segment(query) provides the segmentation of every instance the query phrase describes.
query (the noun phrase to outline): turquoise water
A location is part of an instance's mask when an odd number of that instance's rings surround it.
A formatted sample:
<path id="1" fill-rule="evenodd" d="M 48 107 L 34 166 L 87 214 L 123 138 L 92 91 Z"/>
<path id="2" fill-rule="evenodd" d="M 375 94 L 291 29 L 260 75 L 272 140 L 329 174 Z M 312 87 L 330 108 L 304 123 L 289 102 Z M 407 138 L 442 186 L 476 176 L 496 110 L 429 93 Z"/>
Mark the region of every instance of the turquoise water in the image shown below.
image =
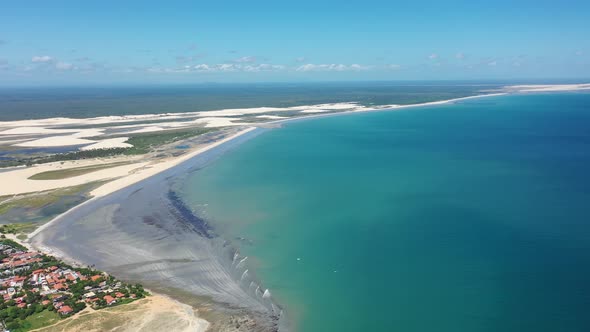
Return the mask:
<path id="1" fill-rule="evenodd" d="M 202 170 L 193 174 L 184 186 L 185 198 L 215 225 L 218 231 L 234 242 L 249 259 L 250 267 L 286 308 L 297 331 L 589 331 L 590 320 L 590 94 L 567 94 L 506 96 L 474 100 L 457 104 L 406 110 L 340 116 L 293 123 L 250 140 Z"/>

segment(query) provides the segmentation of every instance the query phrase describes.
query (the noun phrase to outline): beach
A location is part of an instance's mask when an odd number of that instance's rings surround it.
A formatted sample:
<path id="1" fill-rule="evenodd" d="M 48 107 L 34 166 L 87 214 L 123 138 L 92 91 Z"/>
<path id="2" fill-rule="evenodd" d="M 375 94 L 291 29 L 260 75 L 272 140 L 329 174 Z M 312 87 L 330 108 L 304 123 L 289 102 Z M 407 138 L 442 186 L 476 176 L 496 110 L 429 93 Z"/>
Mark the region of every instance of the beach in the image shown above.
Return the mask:
<path id="1" fill-rule="evenodd" d="M 206 227 L 201 220 L 194 220 L 170 195 L 171 178 L 203 165 L 230 148 L 240 140 L 256 133 L 249 129 L 230 139 L 216 144 L 169 169 L 130 185 L 126 182 L 124 187 L 112 194 L 98 196 L 78 206 L 38 229 L 31 236 L 31 242 L 35 247 L 67 260 L 82 262 L 104 269 L 124 280 L 132 280 L 140 282 L 152 290 L 166 294 L 173 288 L 176 296 L 178 292 L 208 298 L 201 305 L 219 305 L 218 309 L 234 316 L 243 315 L 246 320 L 255 322 L 260 330 L 272 330 L 277 323 L 280 310 L 268 299 L 248 293 L 247 287 L 236 282 L 236 273 L 233 257 L 237 254 L 225 245 L 223 240 L 203 231 Z"/>
<path id="2" fill-rule="evenodd" d="M 91 192 L 92 198 L 53 219 L 30 234 L 30 241 L 36 247 L 67 260 L 94 265 L 123 279 L 141 282 L 154 291 L 185 299 L 193 296 L 198 299 L 196 306 L 210 306 L 226 315 L 216 316 L 211 324 L 224 324 L 230 316 L 239 316 L 262 331 L 270 331 L 286 325 L 281 305 L 272 299 L 272 288 L 268 293 L 262 280 L 257 280 L 255 271 L 248 269 L 247 258 L 242 255 L 203 220 L 195 216 L 176 194 L 177 185 L 186 175 L 207 165 L 226 152 L 271 128 L 295 121 L 346 114 L 401 110 L 416 107 L 437 106 L 465 100 L 499 96 L 515 92 L 514 88 L 506 91 L 411 105 L 390 105 L 375 107 L 359 107 L 349 104 L 341 104 L 299 107 L 298 111 L 308 115 L 290 118 L 280 118 L 276 115 L 263 115 L 270 110 L 263 108 L 247 111 L 230 109 L 216 112 L 215 117 L 205 116 L 206 123 L 217 123 L 219 117 L 255 115 L 266 122 L 242 124 L 236 120 L 232 130 L 221 138 L 201 145 L 179 156 L 149 161 L 131 159 L 132 164 L 113 167 L 69 179 L 68 185 L 111 179 Z M 8 195 L 45 190 L 57 186 L 50 180 L 42 182 L 26 180 L 35 173 L 49 171 L 61 166 L 46 164 L 16 171 L 19 175 L 10 187 L 21 189 L 4 192 Z M 58 118 L 26 123 L 45 135 L 51 130 L 46 124 L 62 123 Z M 130 120 L 127 116 L 115 119 L 92 120 L 95 124 L 113 120 L 123 123 Z M 134 126 L 133 130 L 149 130 L 148 126 Z M 10 172 L 1 172 L 0 176 L 10 177 Z M 161 130 L 162 126 L 149 124 L 156 130 Z M 27 135 L 34 133 L 34 129 L 25 129 Z M 76 162 L 64 167 L 80 167 Z M 187 115 L 168 115 L 173 118 Z M 77 128 L 76 133 L 68 135 L 80 135 Z"/>

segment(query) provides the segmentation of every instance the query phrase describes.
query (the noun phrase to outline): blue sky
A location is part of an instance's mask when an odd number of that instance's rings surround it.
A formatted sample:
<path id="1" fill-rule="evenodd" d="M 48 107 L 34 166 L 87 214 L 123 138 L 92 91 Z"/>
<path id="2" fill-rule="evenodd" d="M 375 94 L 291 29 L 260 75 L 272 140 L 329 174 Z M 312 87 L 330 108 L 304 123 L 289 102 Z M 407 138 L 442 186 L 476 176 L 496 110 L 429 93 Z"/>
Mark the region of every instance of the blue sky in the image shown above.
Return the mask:
<path id="1" fill-rule="evenodd" d="M 404 80 L 568 78 L 590 78 L 590 1 L 472 1 L 319 1 L 164 1 L 11 1 L 0 3 L 0 85 L 39 85 L 49 84 L 233 82 L 340 80 Z"/>

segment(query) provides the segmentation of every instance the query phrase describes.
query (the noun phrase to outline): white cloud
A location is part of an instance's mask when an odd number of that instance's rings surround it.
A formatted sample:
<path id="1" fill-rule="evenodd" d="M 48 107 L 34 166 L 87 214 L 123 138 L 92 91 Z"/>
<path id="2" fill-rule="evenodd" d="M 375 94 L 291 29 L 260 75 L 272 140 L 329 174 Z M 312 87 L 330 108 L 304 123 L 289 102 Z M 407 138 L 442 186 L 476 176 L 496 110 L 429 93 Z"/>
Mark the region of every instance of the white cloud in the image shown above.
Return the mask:
<path id="1" fill-rule="evenodd" d="M 71 63 L 63 62 L 57 62 L 55 66 L 56 69 L 64 71 L 71 70 L 75 68 Z"/>
<path id="2" fill-rule="evenodd" d="M 260 65 L 252 65 L 244 66 L 243 69 L 244 71 L 251 72 L 272 71 L 279 71 L 285 69 L 286 67 L 282 65 L 262 64 L 258 64 Z"/>
<path id="3" fill-rule="evenodd" d="M 245 56 L 234 60 L 234 62 L 239 63 L 252 63 L 256 62 L 256 57 L 254 56 Z"/>
<path id="4" fill-rule="evenodd" d="M 493 60 L 495 61 L 490 61 L 488 64 L 488 66 L 496 66 L 497 65 L 497 61 Z"/>
<path id="5" fill-rule="evenodd" d="M 286 69 L 287 67 L 283 65 L 265 64 L 253 64 L 249 65 L 237 64 L 215 64 L 211 65 L 207 64 L 199 64 L 189 68 L 193 71 L 200 72 L 247 72 L 278 71 Z"/>
<path id="6" fill-rule="evenodd" d="M 197 71 L 211 71 L 211 68 L 206 64 L 198 64 L 200 65 L 195 65 L 193 68 Z"/>
<path id="7" fill-rule="evenodd" d="M 33 56 L 31 60 L 32 62 L 37 63 L 43 63 L 50 62 L 54 60 L 52 57 L 45 55 L 43 56 Z"/>
<path id="8" fill-rule="evenodd" d="M 438 58 L 438 54 L 434 53 L 428 56 L 428 58 L 432 60 L 436 59 Z"/>
<path id="9" fill-rule="evenodd" d="M 579 50 L 575 52 L 575 55 L 577 56 L 581 56 L 585 53 L 583 51 Z"/>
<path id="10" fill-rule="evenodd" d="M 219 64 L 221 65 L 216 65 L 216 68 L 220 71 L 226 72 L 237 71 L 235 70 L 239 67 L 233 64 Z"/>
<path id="11" fill-rule="evenodd" d="M 457 59 L 461 60 L 465 59 L 465 54 L 461 52 L 460 52 L 456 54 L 455 57 Z"/>
<path id="12" fill-rule="evenodd" d="M 294 60 L 297 62 L 303 62 L 307 59 L 304 57 L 298 57 Z"/>
<path id="13" fill-rule="evenodd" d="M 390 64 L 386 65 L 386 68 L 389 69 L 396 70 L 401 68 L 401 65 L 397 64 Z"/>
<path id="14" fill-rule="evenodd" d="M 296 68 L 296 71 L 304 72 L 319 71 L 358 71 L 370 69 L 370 67 L 357 64 L 346 65 L 342 64 L 305 64 Z"/>

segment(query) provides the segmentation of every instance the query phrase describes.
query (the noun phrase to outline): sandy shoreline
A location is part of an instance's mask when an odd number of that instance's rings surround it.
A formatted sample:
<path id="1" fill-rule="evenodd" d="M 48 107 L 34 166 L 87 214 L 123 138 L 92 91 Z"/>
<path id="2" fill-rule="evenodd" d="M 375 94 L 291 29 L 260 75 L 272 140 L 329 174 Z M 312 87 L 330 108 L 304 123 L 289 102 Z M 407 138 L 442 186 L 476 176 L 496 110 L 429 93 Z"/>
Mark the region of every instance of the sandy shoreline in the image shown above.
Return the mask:
<path id="1" fill-rule="evenodd" d="M 67 211 L 63 214 L 55 218 L 36 229 L 35 231 L 29 234 L 29 239 L 41 232 L 61 216 L 66 214 L 82 205 L 92 204 L 93 201 L 99 198 L 110 194 L 139 182 L 180 164 L 196 156 L 225 143 L 233 140 L 255 129 L 254 127 L 249 127 L 235 134 L 213 143 L 209 145 L 188 153 L 177 158 L 161 162 L 157 164 L 147 167 L 146 163 L 139 166 L 147 168 L 141 172 L 137 172 L 109 182 L 94 190 L 90 194 L 94 197 L 89 200 Z M 138 166 L 136 164 L 134 168 L 135 170 Z"/>
<path id="2" fill-rule="evenodd" d="M 276 331 L 280 307 L 264 294 L 264 289 L 260 285 L 255 288 L 247 288 L 256 281 L 248 279 L 248 283 L 239 277 L 244 274 L 243 265 L 238 265 L 232 258 L 241 257 L 222 238 L 216 237 L 210 239 L 202 235 L 194 221 L 182 214 L 177 204 L 171 204 L 170 196 L 172 179 L 204 165 L 248 137 L 257 135 L 250 129 L 237 137 L 233 137 L 192 157 L 186 157 L 191 162 L 181 163 L 146 179 L 123 188 L 110 195 L 97 197 L 61 215 L 31 237 L 31 242 L 35 247 L 68 261 L 84 262 L 111 273 L 121 279 L 140 282 L 150 289 L 172 296 L 178 295 L 170 289 L 180 290 L 195 297 L 209 297 L 202 305 L 212 306 L 213 310 L 223 314 L 215 316 L 212 324 L 223 327 L 230 317 L 238 317 L 248 326 L 255 326 L 257 331 Z"/>
<path id="3" fill-rule="evenodd" d="M 235 280 L 244 272 L 243 267 L 238 271 L 235 257 L 229 263 L 217 258 L 227 256 L 229 252 L 223 241 L 195 243 L 200 238 L 192 234 L 183 235 L 179 232 L 189 232 L 173 212 L 167 216 L 146 221 L 150 214 L 156 213 L 155 207 L 171 210 L 162 192 L 170 189 L 170 178 L 176 178 L 206 161 L 198 160 L 208 154 L 221 154 L 226 150 L 224 146 L 236 144 L 257 135 L 257 127 L 278 126 L 292 122 L 324 117 L 375 111 L 390 111 L 446 104 L 472 99 L 505 95 L 521 91 L 508 91 L 409 105 L 390 105 L 386 108 L 379 108 L 331 113 L 314 112 L 314 115 L 283 119 L 275 118 L 271 121 L 246 127 L 237 133 L 176 158 L 160 162 L 135 173 L 110 182 L 93 191 L 93 198 L 67 211 L 31 233 L 30 240 L 33 245 L 66 259 L 94 264 L 109 272 L 113 271 L 134 280 L 147 271 L 158 275 L 151 285 L 159 285 L 157 280 L 176 278 L 174 282 L 176 287 L 190 288 L 193 293 L 201 295 L 212 295 L 214 301 L 235 304 L 244 301 L 247 307 L 263 315 L 272 314 L 274 309 L 265 306 L 262 291 L 251 291 L 252 285 L 245 287 Z M 110 238 L 114 248 L 103 248 L 106 243 L 81 234 L 88 231 L 95 231 L 94 236 Z M 90 250 L 102 249 L 93 253 L 85 252 L 81 245 L 65 243 L 73 239 L 79 239 L 89 242 Z M 528 87 L 521 92 L 565 91 L 558 88 L 550 91 L 548 87 L 533 91 Z M 196 267 L 186 262 L 208 262 L 204 268 Z M 256 320 L 266 329 L 262 318 L 254 314 L 252 319 Z M 200 275 L 205 281 L 192 280 L 195 275 Z M 50 238 L 60 237 L 67 239 L 56 242 Z M 152 241 L 162 243 L 150 249 Z M 153 206 L 143 209 L 139 208 L 151 202 Z M 141 280 L 149 287 L 152 280 Z M 81 219 L 89 225 L 79 226 Z M 80 230 L 70 230 L 71 226 L 80 227 Z M 126 254 L 120 258 L 117 250 Z M 183 250 L 170 247 L 176 244 Z M 159 248 L 162 252 L 154 252 L 154 248 Z M 138 238 L 134 233 L 142 234 Z M 186 276 L 188 270 L 192 275 Z"/>
<path id="4" fill-rule="evenodd" d="M 161 163 L 146 171 L 112 181 L 95 190 L 93 198 L 60 215 L 30 234 L 31 243 L 36 247 L 66 260 L 92 264 L 121 278 L 140 281 L 150 288 L 162 287 L 162 281 L 146 280 L 142 275 L 147 270 L 161 280 L 176 278 L 175 288 L 182 289 L 189 287 L 197 295 L 213 295 L 214 301 L 232 306 L 244 306 L 249 309 L 244 318 L 261 326 L 261 330 L 273 330 L 276 323 L 284 325 L 289 323 L 277 321 L 280 307 L 267 297 L 265 290 L 252 272 L 243 280 L 249 269 L 242 263 L 247 259 L 232 251 L 222 239 L 209 240 L 200 236 L 195 236 L 187 229 L 178 234 L 184 220 L 175 213 L 157 220 L 151 219 L 155 214 L 161 215 L 163 210 L 170 210 L 170 200 L 162 194 L 170 190 L 169 178 L 179 177 L 198 166 L 200 157 L 209 153 L 223 153 L 223 149 L 215 149 L 237 141 L 249 139 L 246 134 L 251 133 L 251 137 L 255 136 L 256 127 L 248 127 L 235 134 L 173 160 Z M 398 107 L 388 110 L 395 110 L 421 106 L 438 105 L 466 99 L 488 97 L 492 95 L 483 95 L 471 97 Z M 319 117 L 352 114 L 356 112 L 344 112 L 278 120 L 273 123 L 283 124 L 293 121 L 300 121 Z M 154 253 L 155 239 L 169 238 L 173 233 L 175 238 L 169 242 L 162 240 L 161 249 Z M 205 260 L 212 261 L 202 266 L 194 266 L 189 263 Z M 198 281 L 194 280 L 194 275 L 204 275 L 211 276 Z M 146 225 L 146 220 L 157 225 L 156 230 Z M 110 239 L 110 248 L 105 248 L 106 242 L 98 239 Z M 171 272 L 191 270 L 190 276 L 182 277 L 187 272 Z M 78 245 L 71 243 L 72 238 L 82 243 Z M 172 245 L 183 250 L 170 249 Z M 55 237 L 66 241 L 54 241 Z M 232 259 L 223 259 L 232 255 Z M 125 220 L 124 225 L 118 220 Z M 141 234 L 138 239 L 134 234 Z"/>

